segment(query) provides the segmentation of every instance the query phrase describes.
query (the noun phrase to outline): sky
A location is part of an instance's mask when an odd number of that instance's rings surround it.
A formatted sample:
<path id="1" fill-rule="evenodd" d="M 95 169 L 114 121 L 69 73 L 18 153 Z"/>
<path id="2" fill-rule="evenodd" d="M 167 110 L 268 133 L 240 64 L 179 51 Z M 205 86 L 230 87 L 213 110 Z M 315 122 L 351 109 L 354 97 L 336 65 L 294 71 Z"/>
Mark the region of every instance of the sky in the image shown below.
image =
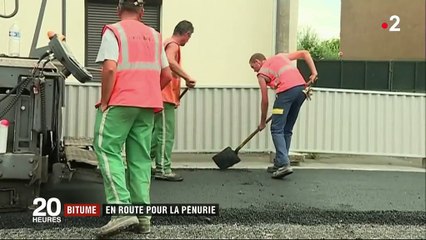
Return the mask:
<path id="1" fill-rule="evenodd" d="M 298 28 L 299 31 L 306 27 L 309 27 L 317 33 L 319 38 L 323 40 L 334 38 L 340 38 L 340 8 L 341 0 L 299 0 Z"/>

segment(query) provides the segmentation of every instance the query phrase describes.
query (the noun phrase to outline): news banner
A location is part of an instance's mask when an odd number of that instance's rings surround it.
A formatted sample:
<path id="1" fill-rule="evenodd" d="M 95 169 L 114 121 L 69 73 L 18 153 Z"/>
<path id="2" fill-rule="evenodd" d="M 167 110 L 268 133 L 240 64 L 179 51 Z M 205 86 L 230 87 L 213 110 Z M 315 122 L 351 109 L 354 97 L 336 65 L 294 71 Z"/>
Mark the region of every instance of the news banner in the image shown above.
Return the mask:
<path id="1" fill-rule="evenodd" d="M 34 199 L 33 204 L 35 208 L 32 215 L 32 223 L 59 223 L 62 221 L 62 217 L 90 217 L 113 216 L 143 215 L 158 216 L 215 216 L 219 215 L 219 204 L 108 204 L 86 203 L 65 203 L 62 205 L 61 201 L 57 198 L 51 198 L 47 199 L 39 197 Z"/>

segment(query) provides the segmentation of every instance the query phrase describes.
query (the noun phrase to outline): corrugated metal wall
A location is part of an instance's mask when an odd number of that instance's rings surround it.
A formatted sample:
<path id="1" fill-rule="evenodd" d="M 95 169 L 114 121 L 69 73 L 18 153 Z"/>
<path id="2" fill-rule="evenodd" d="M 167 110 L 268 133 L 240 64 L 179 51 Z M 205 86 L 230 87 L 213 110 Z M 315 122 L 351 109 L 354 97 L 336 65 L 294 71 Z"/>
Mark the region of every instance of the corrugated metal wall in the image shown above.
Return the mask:
<path id="1" fill-rule="evenodd" d="M 300 113 L 299 119 L 295 127 L 291 151 L 358 154 L 415 157 L 426 157 L 426 127 L 426 94 L 395 93 L 385 92 L 369 92 L 352 90 L 316 89 L 312 100 L 305 103 Z M 259 120 L 260 96 L 258 88 L 202 87 L 190 91 L 185 96 L 177 113 L 177 128 L 174 152 L 218 152 L 229 145 L 234 149 L 256 128 Z M 94 105 L 101 95 L 99 85 L 93 84 L 83 85 L 67 85 L 66 89 L 65 136 L 76 137 L 93 137 L 94 113 Z M 251 140 L 241 151 L 248 152 L 261 152 L 274 150 L 270 135 L 269 127 Z M 275 97 L 270 94 L 271 105 Z"/>
<path id="2" fill-rule="evenodd" d="M 302 110 L 295 132 L 292 150 L 314 152 L 360 154 L 414 157 L 426 157 L 426 127 L 426 94 L 411 94 L 383 92 L 374 92 L 350 91 L 327 89 L 318 89 L 312 101 L 305 104 Z"/>

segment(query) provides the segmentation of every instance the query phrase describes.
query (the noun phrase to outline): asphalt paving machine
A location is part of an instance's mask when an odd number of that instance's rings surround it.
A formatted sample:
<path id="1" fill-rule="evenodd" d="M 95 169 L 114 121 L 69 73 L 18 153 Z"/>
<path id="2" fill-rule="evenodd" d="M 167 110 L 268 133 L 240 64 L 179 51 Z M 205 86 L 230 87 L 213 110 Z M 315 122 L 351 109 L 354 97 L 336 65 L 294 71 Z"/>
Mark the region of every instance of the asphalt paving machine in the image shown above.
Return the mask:
<path id="1" fill-rule="evenodd" d="M 59 182 L 65 178 L 69 178 L 75 170 L 70 164 L 65 153 L 62 118 L 63 117 L 65 89 L 65 79 L 72 75 L 82 83 L 92 80 L 92 74 L 77 61 L 68 47 L 63 36 L 54 34 L 51 38 L 46 52 L 38 58 L 31 58 L 0 56 L 0 120 L 6 120 L 10 123 L 5 136 L 1 136 L 3 140 L 6 139 L 5 151 L 0 154 L 0 212 L 23 209 L 27 209 L 32 206 L 32 202 L 35 197 L 39 196 L 41 187 L 45 183 L 52 181 Z"/>

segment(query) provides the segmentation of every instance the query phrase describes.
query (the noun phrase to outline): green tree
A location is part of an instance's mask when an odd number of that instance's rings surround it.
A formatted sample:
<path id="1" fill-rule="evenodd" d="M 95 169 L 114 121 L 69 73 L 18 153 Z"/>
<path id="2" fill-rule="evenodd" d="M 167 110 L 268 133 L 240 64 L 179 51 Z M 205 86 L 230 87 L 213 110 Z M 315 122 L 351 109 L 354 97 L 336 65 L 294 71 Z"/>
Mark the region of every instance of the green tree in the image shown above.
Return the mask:
<path id="1" fill-rule="evenodd" d="M 298 47 L 297 45 L 298 50 L 305 50 L 309 51 L 311 55 L 314 60 L 332 60 L 339 59 L 340 43 L 340 39 L 336 38 L 322 41 L 318 38 L 318 34 L 309 27 L 304 29 L 298 33 Z"/>

